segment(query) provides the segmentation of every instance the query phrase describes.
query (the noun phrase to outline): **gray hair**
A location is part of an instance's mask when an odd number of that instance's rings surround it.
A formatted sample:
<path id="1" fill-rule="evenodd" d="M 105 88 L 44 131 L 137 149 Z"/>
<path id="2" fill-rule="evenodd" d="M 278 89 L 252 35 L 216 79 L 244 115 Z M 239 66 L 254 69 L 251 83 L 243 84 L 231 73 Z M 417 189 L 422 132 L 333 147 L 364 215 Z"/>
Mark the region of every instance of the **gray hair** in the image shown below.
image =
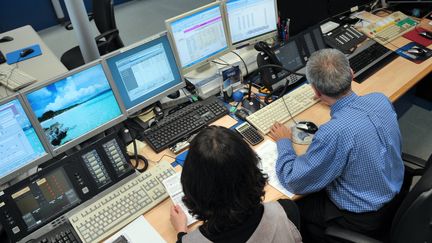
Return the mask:
<path id="1" fill-rule="evenodd" d="M 330 97 L 337 98 L 344 94 L 351 89 L 351 84 L 353 77 L 349 62 L 343 53 L 336 49 L 323 49 L 313 53 L 307 63 L 306 68 L 306 76 L 309 82 L 320 92 Z"/>

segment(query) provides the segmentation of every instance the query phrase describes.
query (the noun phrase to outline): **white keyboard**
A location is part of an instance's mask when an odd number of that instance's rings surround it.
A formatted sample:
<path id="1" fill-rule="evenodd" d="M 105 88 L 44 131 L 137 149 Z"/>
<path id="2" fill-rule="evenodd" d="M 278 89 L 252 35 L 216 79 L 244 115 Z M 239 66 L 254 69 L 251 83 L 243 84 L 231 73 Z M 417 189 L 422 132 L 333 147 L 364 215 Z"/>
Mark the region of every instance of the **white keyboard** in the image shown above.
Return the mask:
<path id="1" fill-rule="evenodd" d="M 408 16 L 399 11 L 397 11 L 383 18 L 379 21 L 375 23 L 370 24 L 362 28 L 362 31 L 369 37 L 373 39 L 379 43 L 385 45 L 391 41 L 414 29 L 417 24 L 417 22 Z"/>
<path id="2" fill-rule="evenodd" d="M 5 65 L 0 65 L 0 84 L 6 87 L 11 90 L 16 91 L 33 83 L 37 80 L 36 79 L 28 74 L 20 70 L 13 65 L 12 66 L 4 64 Z"/>
<path id="3" fill-rule="evenodd" d="M 118 231 L 126 225 L 164 200 L 169 197 L 162 183 L 164 179 L 174 174 L 175 171 L 168 162 L 160 162 L 158 165 L 146 171 L 120 187 L 99 199 L 95 202 L 71 216 L 69 220 L 83 242 L 99 242 Z"/>
<path id="4" fill-rule="evenodd" d="M 262 108 L 246 118 L 248 122 L 258 129 L 261 133 L 266 134 L 270 131 L 271 126 L 276 122 L 284 123 L 292 118 L 291 117 L 286 107 L 287 105 L 292 116 L 295 116 L 313 105 L 319 101 L 313 99 L 314 93 L 312 87 L 308 84 L 304 84 L 287 94 L 283 96 L 284 101 L 285 99 L 286 106 L 281 98 Z"/>

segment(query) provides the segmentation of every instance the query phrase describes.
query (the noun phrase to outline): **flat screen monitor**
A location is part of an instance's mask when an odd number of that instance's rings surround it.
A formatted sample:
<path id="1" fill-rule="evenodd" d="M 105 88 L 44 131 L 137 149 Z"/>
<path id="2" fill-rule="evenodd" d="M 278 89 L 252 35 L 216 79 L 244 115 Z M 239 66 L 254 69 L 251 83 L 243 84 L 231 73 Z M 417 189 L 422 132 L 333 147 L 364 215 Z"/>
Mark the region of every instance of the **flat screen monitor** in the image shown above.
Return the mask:
<path id="1" fill-rule="evenodd" d="M 138 43 L 121 51 L 106 59 L 106 63 L 126 109 L 129 115 L 136 112 L 145 107 L 176 91 L 184 86 L 184 82 L 177 64 L 166 33 L 162 33 Z"/>
<path id="2" fill-rule="evenodd" d="M 183 73 L 188 72 L 226 53 L 230 50 L 230 44 L 221 2 L 214 2 L 176 17 L 166 20 L 166 26 L 171 39 L 171 42 L 176 54 Z"/>
<path id="3" fill-rule="evenodd" d="M 29 107 L 36 119 L 55 155 L 65 151 L 98 134 L 118 123 L 122 121 L 126 118 L 124 110 L 119 104 L 118 98 L 114 95 L 112 83 L 108 80 L 101 63 L 97 61 L 65 74 L 60 77 L 38 86 L 28 89 L 23 92 Z"/>
<path id="4" fill-rule="evenodd" d="M 74 206 L 80 203 L 81 200 L 72 185 L 72 184 L 66 175 L 66 172 L 63 168 L 59 168 L 33 182 L 29 185 L 14 192 L 10 195 L 16 204 L 22 219 L 27 227 L 28 232 L 45 224 Z"/>
<path id="5" fill-rule="evenodd" d="M 288 42 L 283 46 L 274 51 L 278 59 L 285 68 L 291 71 L 296 71 L 301 68 L 304 67 L 305 64 L 301 55 L 299 51 L 299 48 L 296 41 L 294 40 L 295 41 L 290 41 Z"/>
<path id="6" fill-rule="evenodd" d="M 35 128 L 34 124 L 29 117 L 28 112 L 23 105 L 21 97 L 15 95 L 0 102 L 0 185 L 12 179 L 21 173 L 46 161 L 52 157 L 47 146 L 42 133 Z"/>
<path id="7" fill-rule="evenodd" d="M 277 5 L 276 0 L 226 0 L 226 10 L 231 41 L 234 46 L 238 46 L 248 44 L 252 44 L 260 40 L 274 36 L 277 30 Z"/>

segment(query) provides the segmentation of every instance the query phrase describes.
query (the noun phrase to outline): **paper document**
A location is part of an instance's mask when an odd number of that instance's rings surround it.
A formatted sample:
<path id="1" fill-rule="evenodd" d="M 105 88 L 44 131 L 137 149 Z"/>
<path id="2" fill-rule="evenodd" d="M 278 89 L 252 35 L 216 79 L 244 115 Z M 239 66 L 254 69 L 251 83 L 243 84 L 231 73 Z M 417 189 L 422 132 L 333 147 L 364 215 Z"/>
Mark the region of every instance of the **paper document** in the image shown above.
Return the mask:
<path id="1" fill-rule="evenodd" d="M 187 217 L 187 223 L 188 227 L 191 224 L 196 222 L 197 220 L 188 213 L 188 209 L 187 208 L 184 204 L 182 200 L 182 198 L 184 195 L 180 181 L 181 173 L 177 173 L 167 178 L 162 182 L 166 189 L 174 205 L 179 205 L 183 210 Z"/>
<path id="2" fill-rule="evenodd" d="M 152 226 L 148 222 L 144 217 L 145 216 L 140 216 L 111 237 L 107 239 L 104 243 L 112 243 L 122 235 L 129 243 L 140 243 L 144 242 L 161 243 L 167 243 Z"/>
<path id="3" fill-rule="evenodd" d="M 264 143 L 257 149 L 256 148 L 256 152 L 261 159 L 261 163 L 263 172 L 267 174 L 269 178 L 269 184 L 282 193 L 291 198 L 295 195 L 294 194 L 285 189 L 281 184 L 278 179 L 276 173 L 275 167 L 278 154 L 276 143 L 268 140 Z"/>

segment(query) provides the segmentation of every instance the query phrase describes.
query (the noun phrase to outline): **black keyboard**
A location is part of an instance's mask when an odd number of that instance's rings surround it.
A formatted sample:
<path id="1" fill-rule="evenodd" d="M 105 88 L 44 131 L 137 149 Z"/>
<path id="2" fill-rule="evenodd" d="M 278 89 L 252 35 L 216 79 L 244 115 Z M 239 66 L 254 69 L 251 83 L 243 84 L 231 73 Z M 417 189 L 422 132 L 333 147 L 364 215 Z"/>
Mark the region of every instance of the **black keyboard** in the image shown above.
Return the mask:
<path id="1" fill-rule="evenodd" d="M 76 233 L 71 225 L 67 223 L 65 223 L 61 225 L 42 236 L 38 238 L 31 241 L 31 243 L 80 243 L 82 242 Z"/>
<path id="2" fill-rule="evenodd" d="M 211 97 L 205 100 L 193 103 L 169 115 L 162 120 L 155 126 L 144 132 L 144 140 L 150 145 L 154 151 L 159 152 L 185 139 L 207 125 L 227 114 L 228 114 L 228 110 L 222 102 L 215 97 Z"/>
<path id="3" fill-rule="evenodd" d="M 367 43 L 367 47 L 362 49 L 358 52 L 353 53 L 356 54 L 349 57 L 350 65 L 354 72 L 354 80 L 359 83 L 363 81 L 372 74 L 378 69 L 382 67 L 398 56 L 390 50 L 380 44 L 376 42 L 371 40 L 371 41 Z"/>

